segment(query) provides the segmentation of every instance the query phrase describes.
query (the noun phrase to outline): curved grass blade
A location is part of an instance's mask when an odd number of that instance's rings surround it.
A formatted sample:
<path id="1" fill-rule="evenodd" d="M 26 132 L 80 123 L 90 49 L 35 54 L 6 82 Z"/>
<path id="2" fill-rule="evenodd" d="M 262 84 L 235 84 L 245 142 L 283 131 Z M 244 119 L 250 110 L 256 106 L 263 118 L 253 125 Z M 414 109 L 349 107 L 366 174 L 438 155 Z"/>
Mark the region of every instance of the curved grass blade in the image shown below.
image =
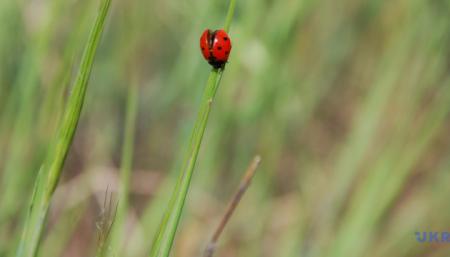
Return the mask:
<path id="1" fill-rule="evenodd" d="M 22 236 L 16 255 L 18 257 L 32 257 L 36 256 L 50 203 L 60 177 L 65 160 L 73 139 L 80 116 L 86 92 L 88 82 L 92 68 L 95 54 L 104 26 L 104 22 L 110 6 L 111 0 L 103 0 L 83 54 L 80 66 L 72 92 L 69 98 L 60 128 L 57 137 L 48 153 L 47 157 L 44 163 L 41 167 L 35 183 L 33 194 L 26 219 Z"/>

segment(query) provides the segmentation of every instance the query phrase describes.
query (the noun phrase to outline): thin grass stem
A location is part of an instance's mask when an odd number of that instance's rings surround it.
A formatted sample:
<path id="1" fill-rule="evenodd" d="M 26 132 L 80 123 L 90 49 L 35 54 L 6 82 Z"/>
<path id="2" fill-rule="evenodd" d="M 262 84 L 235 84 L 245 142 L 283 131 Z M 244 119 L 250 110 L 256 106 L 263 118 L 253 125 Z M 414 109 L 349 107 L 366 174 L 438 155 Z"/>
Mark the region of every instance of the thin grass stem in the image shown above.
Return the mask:
<path id="1" fill-rule="evenodd" d="M 135 133 L 135 126 L 137 113 L 138 99 L 138 88 L 136 84 L 128 86 L 128 93 L 126 111 L 124 136 L 124 141 L 122 150 L 122 154 L 120 172 L 120 185 L 118 199 L 118 206 L 115 220 L 110 237 L 109 242 L 110 249 L 113 256 L 120 256 L 124 238 L 123 234 L 126 220 L 126 215 L 128 211 L 129 199 L 128 201 L 129 193 L 130 181 L 132 170 L 133 153 Z"/>
<path id="2" fill-rule="evenodd" d="M 249 187 L 257 169 L 261 161 L 260 156 L 255 156 L 253 160 L 247 169 L 242 179 L 238 188 L 227 207 L 226 211 L 214 233 L 212 237 L 209 242 L 205 251 L 204 257 L 212 257 L 216 248 L 219 239 L 224 229 L 235 210 L 243 196 Z"/>

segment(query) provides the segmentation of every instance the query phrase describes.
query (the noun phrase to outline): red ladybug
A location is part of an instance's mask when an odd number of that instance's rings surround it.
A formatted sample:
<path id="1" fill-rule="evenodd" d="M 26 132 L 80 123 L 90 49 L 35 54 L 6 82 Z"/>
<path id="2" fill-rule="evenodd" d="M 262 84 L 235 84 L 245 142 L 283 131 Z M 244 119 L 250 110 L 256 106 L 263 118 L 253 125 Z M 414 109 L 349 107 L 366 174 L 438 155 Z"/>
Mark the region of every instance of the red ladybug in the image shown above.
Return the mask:
<path id="1" fill-rule="evenodd" d="M 223 29 L 213 31 L 207 28 L 203 33 L 200 39 L 200 46 L 202 53 L 204 57 L 209 63 L 211 65 L 216 69 L 223 68 L 228 59 L 232 46 L 231 41 L 227 33 Z"/>

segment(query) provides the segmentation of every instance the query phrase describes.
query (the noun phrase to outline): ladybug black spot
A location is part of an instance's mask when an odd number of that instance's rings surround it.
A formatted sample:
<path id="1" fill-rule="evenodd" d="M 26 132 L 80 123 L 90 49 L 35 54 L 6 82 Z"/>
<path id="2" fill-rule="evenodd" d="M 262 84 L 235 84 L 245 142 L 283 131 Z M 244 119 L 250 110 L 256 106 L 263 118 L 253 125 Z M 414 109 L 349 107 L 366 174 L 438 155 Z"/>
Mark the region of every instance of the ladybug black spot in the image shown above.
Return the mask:
<path id="1" fill-rule="evenodd" d="M 223 37 L 223 40 L 227 41 L 228 39 L 228 37 Z"/>
<path id="2" fill-rule="evenodd" d="M 201 50 L 205 50 L 204 47 L 201 47 Z"/>
<path id="3" fill-rule="evenodd" d="M 218 46 L 218 50 L 222 50 L 222 47 L 220 46 Z"/>

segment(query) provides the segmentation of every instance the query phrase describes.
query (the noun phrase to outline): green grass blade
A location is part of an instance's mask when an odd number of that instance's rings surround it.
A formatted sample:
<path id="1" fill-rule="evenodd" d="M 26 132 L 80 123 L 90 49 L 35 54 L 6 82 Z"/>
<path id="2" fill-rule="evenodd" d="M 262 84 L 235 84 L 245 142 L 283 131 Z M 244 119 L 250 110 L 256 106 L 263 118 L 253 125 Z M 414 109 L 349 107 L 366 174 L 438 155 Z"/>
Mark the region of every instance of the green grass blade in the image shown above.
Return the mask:
<path id="1" fill-rule="evenodd" d="M 131 174 L 132 170 L 133 152 L 135 134 L 135 130 L 138 102 L 138 88 L 137 84 L 128 86 L 128 93 L 126 111 L 124 137 L 122 152 L 120 174 L 120 184 L 118 200 L 118 207 L 109 241 L 109 248 L 112 256 L 122 256 L 121 253 L 124 238 L 124 228 L 126 220 L 126 215 L 128 211 L 128 201 Z"/>
<path id="2" fill-rule="evenodd" d="M 153 242 L 152 248 L 150 253 L 150 257 L 168 257 L 170 252 L 176 232 L 187 195 L 201 143 L 206 127 L 212 104 L 219 85 L 223 70 L 213 69 L 210 73 L 202 99 L 199 113 L 192 132 L 187 155 L 180 176 L 172 194 L 172 196 L 161 223 L 157 234 Z M 227 16 L 224 27 L 225 31 L 229 31 L 235 8 L 236 0 L 231 0 Z"/>
<path id="3" fill-rule="evenodd" d="M 204 93 L 199 113 L 192 133 L 188 151 L 188 155 L 183 167 L 182 172 L 176 185 L 160 226 L 157 236 L 154 241 L 150 255 L 152 257 L 157 257 L 168 256 L 173 242 L 178 224 L 187 194 L 201 143 L 211 108 L 211 105 L 218 87 L 220 78 L 222 72 L 218 70 L 213 70 L 210 75 Z"/>
<path id="4" fill-rule="evenodd" d="M 73 90 L 69 98 L 61 125 L 56 139 L 46 159 L 39 172 L 38 178 L 36 180 L 32 199 L 30 205 L 23 232 L 16 256 L 19 257 L 31 257 L 36 256 L 51 199 L 55 190 L 68 152 L 71 145 L 81 112 L 90 75 L 96 51 L 104 26 L 104 22 L 110 6 L 111 0 L 103 0 L 94 25 L 85 48 Z"/>
<path id="5" fill-rule="evenodd" d="M 223 29 L 227 32 L 229 32 L 234 15 L 235 10 L 236 0 L 230 0 L 229 8 L 228 11 L 225 22 L 224 27 Z"/>

